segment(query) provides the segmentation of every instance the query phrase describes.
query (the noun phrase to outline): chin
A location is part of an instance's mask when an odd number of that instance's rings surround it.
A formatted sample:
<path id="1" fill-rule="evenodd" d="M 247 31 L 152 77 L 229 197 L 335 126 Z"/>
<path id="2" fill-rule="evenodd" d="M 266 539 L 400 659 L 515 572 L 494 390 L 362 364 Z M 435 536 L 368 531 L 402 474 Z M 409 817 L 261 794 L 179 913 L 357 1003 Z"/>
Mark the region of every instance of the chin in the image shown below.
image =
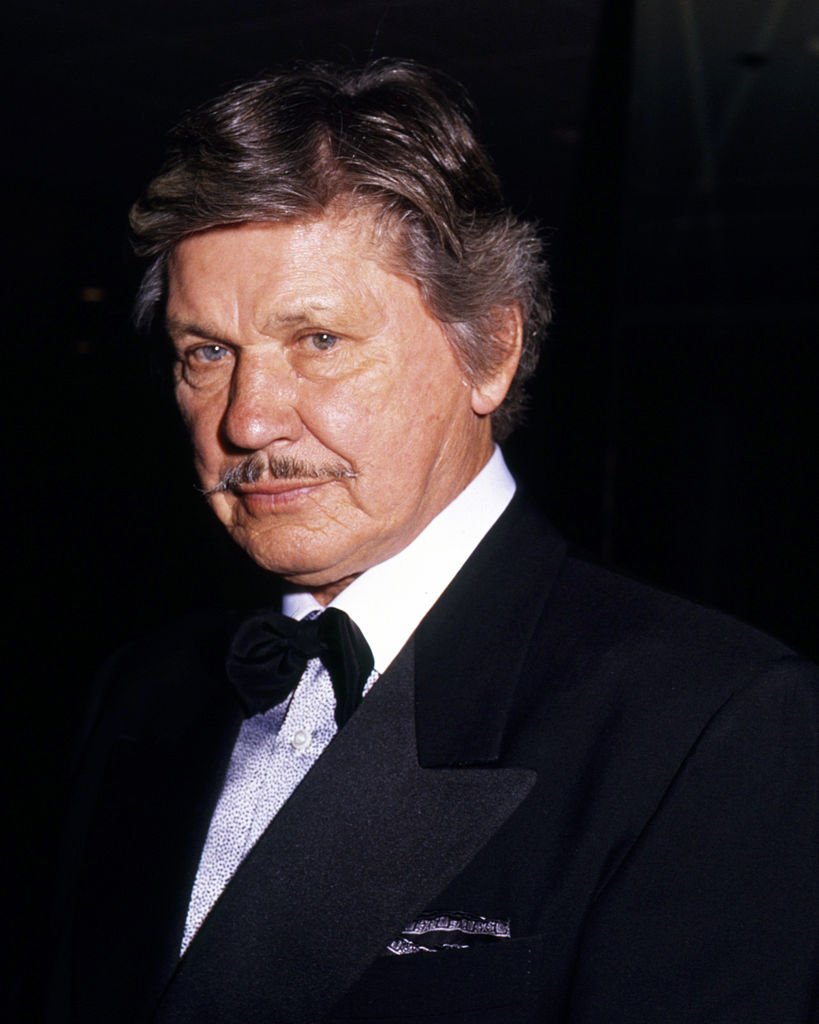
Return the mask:
<path id="1" fill-rule="evenodd" d="M 318 550 L 300 551 L 298 544 L 260 544 L 257 538 L 246 538 L 233 533 L 233 538 L 252 560 L 263 569 L 294 585 L 309 588 L 329 586 L 338 582 L 339 578 L 358 574 L 348 572 L 337 566 L 342 555 L 322 546 Z"/>

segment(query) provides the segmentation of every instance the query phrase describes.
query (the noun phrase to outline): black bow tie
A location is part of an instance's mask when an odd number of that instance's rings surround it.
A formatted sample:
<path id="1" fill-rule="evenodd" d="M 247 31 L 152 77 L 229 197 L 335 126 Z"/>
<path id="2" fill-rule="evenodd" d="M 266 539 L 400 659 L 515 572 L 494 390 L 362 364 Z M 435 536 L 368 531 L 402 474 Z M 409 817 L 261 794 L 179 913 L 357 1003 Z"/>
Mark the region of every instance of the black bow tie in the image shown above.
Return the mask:
<path id="1" fill-rule="evenodd" d="M 227 673 L 247 717 L 266 711 L 283 701 L 298 685 L 309 660 L 319 657 L 330 675 L 336 699 L 335 718 L 339 728 L 348 720 L 362 699 L 362 690 L 374 666 L 373 656 L 365 638 L 353 621 L 341 609 L 329 608 L 314 618 L 298 621 L 276 612 L 263 610 L 252 615 L 241 624 L 233 638 L 225 663 Z"/>

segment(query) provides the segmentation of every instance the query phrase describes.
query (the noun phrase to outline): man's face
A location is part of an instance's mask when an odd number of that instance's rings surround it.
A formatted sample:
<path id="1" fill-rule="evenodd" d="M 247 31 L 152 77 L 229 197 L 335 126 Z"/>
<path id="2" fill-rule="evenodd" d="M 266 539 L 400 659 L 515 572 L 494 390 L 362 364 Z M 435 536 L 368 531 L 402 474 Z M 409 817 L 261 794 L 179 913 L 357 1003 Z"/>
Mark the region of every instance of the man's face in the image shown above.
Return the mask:
<path id="1" fill-rule="evenodd" d="M 169 263 L 168 325 L 177 353 L 176 388 L 179 405 L 192 435 L 197 471 L 213 508 L 234 538 L 260 565 L 328 600 L 363 570 L 399 552 L 474 477 L 492 453 L 489 413 L 507 390 L 509 370 L 479 387 L 469 385 L 438 321 L 428 312 L 415 283 L 381 263 L 370 214 L 357 213 L 311 220 L 219 227 L 188 237 L 177 246 Z M 226 472 L 254 456 L 254 472 L 236 472 L 228 487 L 220 486 Z"/>

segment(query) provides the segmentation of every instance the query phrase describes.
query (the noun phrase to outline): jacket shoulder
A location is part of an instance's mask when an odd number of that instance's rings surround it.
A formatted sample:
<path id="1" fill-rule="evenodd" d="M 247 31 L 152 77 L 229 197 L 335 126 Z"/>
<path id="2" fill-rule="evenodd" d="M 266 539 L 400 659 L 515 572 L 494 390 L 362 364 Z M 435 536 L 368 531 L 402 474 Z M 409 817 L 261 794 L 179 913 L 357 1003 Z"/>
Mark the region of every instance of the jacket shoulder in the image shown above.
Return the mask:
<path id="1" fill-rule="evenodd" d="M 813 706 L 819 698 L 819 670 L 777 640 L 725 614 L 628 578 L 571 555 L 565 558 L 530 646 L 526 676 L 527 706 L 533 720 L 560 722 L 566 734 L 600 752 L 615 738 L 635 756 L 641 750 L 655 763 L 681 758 L 724 705 L 746 692 L 754 692 L 759 700 L 777 703 L 790 700 L 796 691 Z"/>
<path id="2" fill-rule="evenodd" d="M 746 675 L 773 661 L 796 658 L 795 653 L 778 640 L 726 614 L 598 566 L 584 559 L 569 554 L 565 561 L 554 591 L 548 628 L 563 632 L 567 648 L 583 658 L 604 658 L 610 669 L 622 664 L 639 664 L 646 677 L 685 672 L 691 679 L 724 678 L 735 673 Z"/>

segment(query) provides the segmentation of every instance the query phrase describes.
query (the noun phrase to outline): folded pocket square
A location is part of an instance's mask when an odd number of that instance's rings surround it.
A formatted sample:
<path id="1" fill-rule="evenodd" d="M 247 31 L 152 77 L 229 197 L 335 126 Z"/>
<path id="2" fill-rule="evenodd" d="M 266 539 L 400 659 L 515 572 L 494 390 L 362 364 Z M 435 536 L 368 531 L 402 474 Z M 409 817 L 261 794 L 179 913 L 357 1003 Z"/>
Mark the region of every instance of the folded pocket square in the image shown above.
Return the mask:
<path id="1" fill-rule="evenodd" d="M 440 912 L 424 916 L 412 922 L 402 930 L 401 934 L 387 946 L 387 953 L 401 955 L 457 949 L 467 949 L 477 944 L 509 938 L 511 934 L 508 921 L 461 913 Z"/>

